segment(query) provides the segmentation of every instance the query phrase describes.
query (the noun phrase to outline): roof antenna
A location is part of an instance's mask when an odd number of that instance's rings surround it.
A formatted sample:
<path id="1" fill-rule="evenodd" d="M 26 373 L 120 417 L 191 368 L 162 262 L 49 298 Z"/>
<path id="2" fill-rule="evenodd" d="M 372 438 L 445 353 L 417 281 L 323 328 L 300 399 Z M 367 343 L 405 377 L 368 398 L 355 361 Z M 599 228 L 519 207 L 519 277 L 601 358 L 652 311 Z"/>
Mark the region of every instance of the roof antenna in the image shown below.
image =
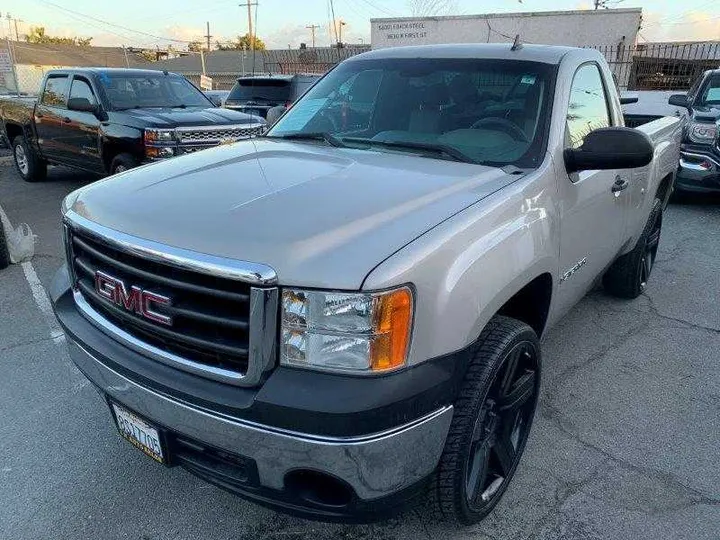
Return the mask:
<path id="1" fill-rule="evenodd" d="M 514 39 L 513 43 L 511 47 L 511 51 L 516 51 L 522 49 L 523 45 L 521 41 L 520 40 L 520 34 L 517 34 Z"/>

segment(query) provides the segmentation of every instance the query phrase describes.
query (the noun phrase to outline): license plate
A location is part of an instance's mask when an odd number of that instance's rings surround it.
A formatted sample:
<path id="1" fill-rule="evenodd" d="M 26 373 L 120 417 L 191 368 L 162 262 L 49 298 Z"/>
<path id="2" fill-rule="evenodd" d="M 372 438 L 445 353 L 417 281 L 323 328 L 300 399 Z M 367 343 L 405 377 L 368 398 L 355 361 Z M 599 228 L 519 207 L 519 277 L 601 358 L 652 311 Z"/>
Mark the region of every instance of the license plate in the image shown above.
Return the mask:
<path id="1" fill-rule="evenodd" d="M 165 463 L 165 459 L 158 429 L 133 413 L 114 403 L 111 403 L 118 429 L 121 435 L 136 447 L 152 458 L 161 463 Z"/>

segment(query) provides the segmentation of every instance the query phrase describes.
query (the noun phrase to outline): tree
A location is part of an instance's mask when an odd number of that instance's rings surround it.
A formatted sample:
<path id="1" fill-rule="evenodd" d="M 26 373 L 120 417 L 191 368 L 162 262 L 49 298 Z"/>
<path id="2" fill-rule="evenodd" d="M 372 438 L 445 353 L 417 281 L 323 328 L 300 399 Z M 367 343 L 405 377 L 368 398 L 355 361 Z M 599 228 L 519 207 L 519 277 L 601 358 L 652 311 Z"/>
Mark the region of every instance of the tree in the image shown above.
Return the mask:
<path id="1" fill-rule="evenodd" d="M 25 37 L 26 42 L 38 44 L 59 44 L 74 45 L 84 47 L 90 46 L 91 42 L 93 38 L 67 37 L 51 36 L 46 34 L 45 28 L 41 26 L 37 27 L 31 27 L 29 32 Z"/>
<path id="2" fill-rule="evenodd" d="M 193 41 L 189 43 L 188 42 L 187 49 L 189 52 L 199 52 L 203 49 L 204 45 L 201 41 Z"/>
<path id="3" fill-rule="evenodd" d="M 426 17 L 431 16 L 446 15 L 455 10 L 455 4 L 454 0 L 407 0 L 407 3 L 410 8 L 412 16 L 419 17 Z"/>
<path id="4" fill-rule="evenodd" d="M 243 36 L 238 36 L 236 41 L 223 43 L 217 42 L 217 46 L 219 50 L 242 50 L 243 48 L 246 50 L 251 50 L 251 44 L 254 38 L 248 33 Z M 265 50 L 266 48 L 265 43 L 255 35 L 254 40 L 254 50 Z"/>

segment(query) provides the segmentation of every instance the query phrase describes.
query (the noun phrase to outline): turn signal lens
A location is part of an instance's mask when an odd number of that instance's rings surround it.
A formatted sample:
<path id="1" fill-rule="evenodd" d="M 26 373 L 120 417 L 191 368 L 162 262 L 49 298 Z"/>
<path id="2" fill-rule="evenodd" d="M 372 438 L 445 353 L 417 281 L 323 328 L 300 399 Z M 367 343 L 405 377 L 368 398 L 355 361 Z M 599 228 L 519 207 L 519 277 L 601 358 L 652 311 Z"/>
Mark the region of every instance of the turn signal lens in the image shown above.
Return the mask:
<path id="1" fill-rule="evenodd" d="M 411 329 L 412 307 L 412 296 L 410 290 L 406 288 L 402 288 L 391 293 L 378 297 L 376 303 L 374 311 L 375 319 L 375 338 L 371 343 L 371 360 L 370 364 L 373 371 L 383 371 L 396 368 L 403 365 L 406 360 L 409 344 Z"/>

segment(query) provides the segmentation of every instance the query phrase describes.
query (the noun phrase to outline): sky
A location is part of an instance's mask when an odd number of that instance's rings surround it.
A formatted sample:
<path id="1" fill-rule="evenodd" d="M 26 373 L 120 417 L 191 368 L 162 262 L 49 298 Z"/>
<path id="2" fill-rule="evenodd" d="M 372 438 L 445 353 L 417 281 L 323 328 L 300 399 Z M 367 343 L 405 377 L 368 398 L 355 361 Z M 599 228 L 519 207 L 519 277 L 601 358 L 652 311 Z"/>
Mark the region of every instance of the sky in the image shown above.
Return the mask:
<path id="1" fill-rule="evenodd" d="M 212 42 L 229 40 L 248 31 L 247 8 L 238 5 L 248 0 L 125 0 L 119 1 L 95 0 L 0 0 L 2 23 L 0 35 L 4 37 L 10 30 L 15 35 L 14 20 L 8 24 L 7 15 L 18 20 L 18 33 L 22 36 L 32 26 L 44 26 L 49 35 L 92 37 L 92 45 L 119 46 L 165 47 L 170 44 L 179 49 L 184 49 L 188 41 L 204 39 L 206 21 L 210 23 Z M 643 23 L 638 41 L 720 40 L 720 12 L 717 8 L 720 0 L 610 0 L 608 5 L 621 8 L 643 7 Z M 258 3 L 256 35 L 265 41 L 268 48 L 298 47 L 301 42 L 310 43 L 310 30 L 305 26 L 320 25 L 316 32 L 316 44 L 323 47 L 330 43 L 332 14 L 329 9 L 329 0 L 249 0 Z M 345 21 L 342 40 L 347 43 L 370 42 L 370 18 L 412 16 L 410 0 L 334 0 L 334 21 Z M 578 9 L 591 9 L 593 0 L 435 0 L 450 7 L 443 14 L 462 15 L 467 14 Z"/>

